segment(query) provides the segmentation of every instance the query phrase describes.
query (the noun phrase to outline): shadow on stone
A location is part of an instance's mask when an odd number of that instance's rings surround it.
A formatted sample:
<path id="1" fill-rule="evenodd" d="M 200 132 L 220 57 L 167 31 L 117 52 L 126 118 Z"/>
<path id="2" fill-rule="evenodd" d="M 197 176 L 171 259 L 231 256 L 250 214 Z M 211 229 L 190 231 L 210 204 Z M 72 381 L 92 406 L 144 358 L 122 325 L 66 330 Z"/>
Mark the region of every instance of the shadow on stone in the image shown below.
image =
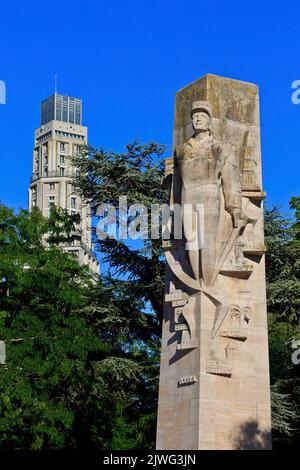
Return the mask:
<path id="1" fill-rule="evenodd" d="M 178 344 L 179 337 L 178 333 L 176 333 L 168 340 L 167 344 L 168 346 L 174 343 L 175 342 L 177 342 Z"/>
<path id="2" fill-rule="evenodd" d="M 234 446 L 236 450 L 271 450 L 272 446 L 272 441 L 271 432 L 267 430 L 261 430 L 255 420 L 251 420 L 241 425 L 234 441 Z"/>
<path id="3" fill-rule="evenodd" d="M 187 354 L 191 352 L 190 351 L 189 349 L 185 350 L 176 350 L 175 354 L 171 357 L 169 361 L 169 365 L 171 365 L 180 359 Z"/>

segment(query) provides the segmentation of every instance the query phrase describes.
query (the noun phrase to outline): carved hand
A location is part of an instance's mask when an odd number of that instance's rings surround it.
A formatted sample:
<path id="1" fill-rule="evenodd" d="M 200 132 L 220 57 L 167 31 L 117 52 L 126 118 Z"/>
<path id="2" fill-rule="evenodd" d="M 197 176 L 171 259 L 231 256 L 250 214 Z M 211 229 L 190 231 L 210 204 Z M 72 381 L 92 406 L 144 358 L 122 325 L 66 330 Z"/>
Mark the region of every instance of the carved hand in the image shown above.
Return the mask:
<path id="1" fill-rule="evenodd" d="M 235 208 L 230 211 L 232 217 L 233 223 L 234 228 L 236 228 L 240 225 L 239 224 L 241 217 L 241 209 L 237 208 Z"/>

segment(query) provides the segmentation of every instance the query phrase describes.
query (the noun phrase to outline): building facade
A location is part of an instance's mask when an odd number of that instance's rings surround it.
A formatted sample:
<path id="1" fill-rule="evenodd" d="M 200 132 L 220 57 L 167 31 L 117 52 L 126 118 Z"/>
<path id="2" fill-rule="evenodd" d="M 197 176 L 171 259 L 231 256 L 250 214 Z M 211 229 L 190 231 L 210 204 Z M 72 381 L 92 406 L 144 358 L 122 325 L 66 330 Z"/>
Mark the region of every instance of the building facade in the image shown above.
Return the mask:
<path id="1" fill-rule="evenodd" d="M 51 206 L 55 205 L 67 210 L 70 215 L 79 213 L 81 220 L 72 235 L 69 245 L 62 245 L 62 249 L 77 255 L 80 263 L 87 265 L 94 274 L 99 274 L 99 263 L 92 249 L 91 236 L 91 218 L 89 208 L 73 190 L 72 179 L 76 171 L 69 158 L 75 154 L 80 154 L 82 146 L 87 144 L 87 127 L 82 125 L 82 103 L 80 99 L 62 95 L 56 93 L 41 102 L 41 126 L 35 130 L 33 157 L 33 171 L 29 188 L 29 210 L 35 207 L 39 208 L 44 216 L 49 217 Z"/>

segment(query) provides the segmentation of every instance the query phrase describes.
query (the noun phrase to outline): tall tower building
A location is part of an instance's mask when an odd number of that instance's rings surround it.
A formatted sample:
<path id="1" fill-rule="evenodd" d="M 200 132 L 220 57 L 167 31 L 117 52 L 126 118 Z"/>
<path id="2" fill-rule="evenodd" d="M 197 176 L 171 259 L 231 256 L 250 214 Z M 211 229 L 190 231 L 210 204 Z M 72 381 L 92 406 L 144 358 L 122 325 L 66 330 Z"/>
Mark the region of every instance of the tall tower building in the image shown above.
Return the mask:
<path id="1" fill-rule="evenodd" d="M 67 245 L 63 245 L 62 249 L 77 255 L 80 263 L 88 265 L 92 273 L 99 274 L 99 263 L 92 249 L 91 238 L 91 219 L 88 206 L 82 203 L 81 198 L 73 191 L 72 180 L 76 170 L 71 164 L 70 157 L 75 154 L 79 154 L 82 146 L 87 144 L 87 127 L 82 125 L 82 100 L 56 93 L 41 102 L 41 126 L 35 130 L 33 157 L 33 173 L 30 181 L 29 194 L 29 210 L 37 206 L 45 217 L 49 216 L 51 206 L 55 205 L 68 210 L 70 215 L 80 213 L 81 221 L 72 234 L 71 242 Z"/>

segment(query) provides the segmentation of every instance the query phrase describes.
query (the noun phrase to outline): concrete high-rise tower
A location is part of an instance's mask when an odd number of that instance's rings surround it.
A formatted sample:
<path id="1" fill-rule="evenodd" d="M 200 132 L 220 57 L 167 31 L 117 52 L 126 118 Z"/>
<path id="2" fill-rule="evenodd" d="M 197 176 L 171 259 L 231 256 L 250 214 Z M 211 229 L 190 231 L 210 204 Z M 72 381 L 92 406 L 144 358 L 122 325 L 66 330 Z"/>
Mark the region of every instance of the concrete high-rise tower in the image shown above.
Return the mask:
<path id="1" fill-rule="evenodd" d="M 88 265 L 92 272 L 99 275 L 99 263 L 92 250 L 91 237 L 91 219 L 88 206 L 82 203 L 81 199 L 74 191 L 72 185 L 72 178 L 77 170 L 72 165 L 70 159 L 72 155 L 80 153 L 82 145 L 87 144 L 87 127 L 82 125 L 82 100 L 56 93 L 41 102 L 41 126 L 35 132 L 33 159 L 33 174 L 30 181 L 29 194 L 29 210 L 37 206 L 45 217 L 49 216 L 51 206 L 55 205 L 68 210 L 70 215 L 80 213 L 81 221 L 73 232 L 71 242 L 67 245 L 63 245 L 62 249 L 77 255 L 80 263 Z"/>

